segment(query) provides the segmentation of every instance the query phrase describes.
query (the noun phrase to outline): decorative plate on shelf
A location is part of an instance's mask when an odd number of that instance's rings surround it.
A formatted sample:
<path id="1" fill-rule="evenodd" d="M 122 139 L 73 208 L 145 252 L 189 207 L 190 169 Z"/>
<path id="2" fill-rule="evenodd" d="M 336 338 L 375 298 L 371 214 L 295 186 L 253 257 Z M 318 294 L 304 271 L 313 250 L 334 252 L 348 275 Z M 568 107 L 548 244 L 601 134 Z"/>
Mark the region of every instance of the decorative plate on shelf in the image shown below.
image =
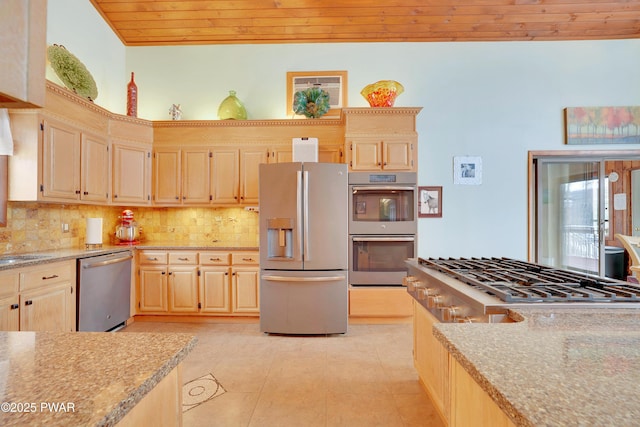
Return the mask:
<path id="1" fill-rule="evenodd" d="M 91 74 L 82 62 L 74 55 L 67 50 L 64 46 L 55 44 L 48 47 L 47 52 L 48 58 L 55 73 L 65 85 L 69 89 L 81 96 L 87 98 L 91 101 L 95 100 L 98 96 L 98 92 L 96 84 Z"/>

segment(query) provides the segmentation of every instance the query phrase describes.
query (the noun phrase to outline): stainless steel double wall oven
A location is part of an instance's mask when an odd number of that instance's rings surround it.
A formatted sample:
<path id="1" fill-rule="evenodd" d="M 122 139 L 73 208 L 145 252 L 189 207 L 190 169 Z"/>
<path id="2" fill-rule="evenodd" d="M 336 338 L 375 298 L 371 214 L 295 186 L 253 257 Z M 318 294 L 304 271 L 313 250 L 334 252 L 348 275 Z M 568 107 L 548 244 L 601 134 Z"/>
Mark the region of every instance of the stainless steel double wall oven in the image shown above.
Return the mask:
<path id="1" fill-rule="evenodd" d="M 354 286 L 401 286 L 403 277 L 407 274 L 406 258 L 414 258 L 417 250 L 417 175 L 412 172 L 400 172 L 392 173 L 380 172 L 364 173 L 349 173 L 349 283 Z"/>

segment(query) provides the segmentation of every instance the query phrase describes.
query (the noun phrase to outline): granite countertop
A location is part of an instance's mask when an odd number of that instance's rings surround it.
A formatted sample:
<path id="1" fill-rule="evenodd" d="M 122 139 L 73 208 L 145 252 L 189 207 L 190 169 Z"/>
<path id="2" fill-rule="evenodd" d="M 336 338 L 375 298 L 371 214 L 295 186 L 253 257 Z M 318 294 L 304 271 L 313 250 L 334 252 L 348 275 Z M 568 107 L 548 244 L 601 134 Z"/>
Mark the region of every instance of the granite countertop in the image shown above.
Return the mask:
<path id="1" fill-rule="evenodd" d="M 513 317 L 522 317 L 522 322 L 499 324 L 466 324 L 442 323 L 434 326 L 434 334 L 457 360 L 518 426 L 556 426 L 565 425 L 596 426 L 609 425 L 624 426 L 637 425 L 640 419 L 638 400 L 640 390 L 640 309 L 518 309 Z"/>
<path id="2" fill-rule="evenodd" d="M 16 257 L 26 256 L 35 258 L 18 259 L 14 262 L 6 264 L 0 263 L 0 271 L 14 268 L 73 259 L 80 259 L 112 253 L 128 251 L 133 249 L 146 250 L 199 250 L 234 251 L 258 251 L 259 247 L 245 247 L 235 246 L 231 243 L 227 242 L 208 241 L 206 242 L 199 241 L 186 243 L 180 242 L 149 241 L 131 245 L 104 245 L 100 248 L 95 249 L 75 248 L 59 249 L 48 251 L 38 252 L 34 252 L 23 254 L 8 254 L 0 255 L 0 259 L 7 257 L 18 256 Z"/>
<path id="3" fill-rule="evenodd" d="M 180 363 L 196 344 L 196 338 L 189 334 L 137 333 L 132 332 L 102 333 L 79 332 L 75 333 L 33 332 L 0 332 L 0 425 L 7 426 L 110 426 L 115 424 L 173 369 Z"/>

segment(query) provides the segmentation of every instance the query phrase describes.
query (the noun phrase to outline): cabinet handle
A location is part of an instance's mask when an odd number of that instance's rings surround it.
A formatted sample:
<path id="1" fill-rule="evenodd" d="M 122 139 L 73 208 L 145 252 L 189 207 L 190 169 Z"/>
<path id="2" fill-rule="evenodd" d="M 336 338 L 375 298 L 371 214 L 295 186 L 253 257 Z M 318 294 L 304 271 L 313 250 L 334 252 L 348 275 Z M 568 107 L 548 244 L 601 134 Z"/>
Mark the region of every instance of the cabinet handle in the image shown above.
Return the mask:
<path id="1" fill-rule="evenodd" d="M 161 274 L 164 275 L 167 273 L 163 271 Z"/>
<path id="2" fill-rule="evenodd" d="M 58 275 L 54 274 L 55 275 L 47 276 L 42 277 L 42 280 L 47 280 L 56 278 L 60 277 Z"/>
<path id="3" fill-rule="evenodd" d="M 86 191 L 82 194 L 86 195 L 90 194 Z"/>
<path id="4" fill-rule="evenodd" d="M 28 306 L 33 304 L 33 301 L 32 300 L 28 300 L 26 301 L 25 302 L 25 306 Z"/>
<path id="5" fill-rule="evenodd" d="M 242 258 L 243 261 L 248 262 L 252 262 L 255 261 L 251 258 Z"/>
<path id="6" fill-rule="evenodd" d="M 147 257 L 147 260 L 150 261 L 158 261 L 158 258 L 157 257 L 151 258 Z"/>
<path id="7" fill-rule="evenodd" d="M 81 194 L 81 191 L 80 190 L 76 190 L 75 193 L 76 194 Z"/>
<path id="8" fill-rule="evenodd" d="M 172 275 L 172 272 L 167 273 L 170 275 Z"/>
<path id="9" fill-rule="evenodd" d="M 387 162 L 384 162 L 383 165 L 386 166 L 387 166 Z"/>
<path id="10" fill-rule="evenodd" d="M 17 309 L 19 308 L 19 304 L 12 304 L 10 307 L 10 309 L 15 310 L 13 309 Z"/>
<path id="11" fill-rule="evenodd" d="M 224 276 L 228 276 L 229 273 L 227 272 L 223 273 L 226 275 Z"/>
<path id="12" fill-rule="evenodd" d="M 235 276 L 236 274 L 236 272 L 233 272 L 232 275 Z"/>
<path id="13" fill-rule="evenodd" d="M 219 258 L 210 258 L 210 261 L 221 261 L 221 259 Z"/>
<path id="14" fill-rule="evenodd" d="M 178 260 L 183 261 L 187 261 L 190 259 L 186 258 L 178 258 Z"/>
<path id="15" fill-rule="evenodd" d="M 116 194 L 114 194 L 114 198 L 118 198 L 118 195 Z"/>

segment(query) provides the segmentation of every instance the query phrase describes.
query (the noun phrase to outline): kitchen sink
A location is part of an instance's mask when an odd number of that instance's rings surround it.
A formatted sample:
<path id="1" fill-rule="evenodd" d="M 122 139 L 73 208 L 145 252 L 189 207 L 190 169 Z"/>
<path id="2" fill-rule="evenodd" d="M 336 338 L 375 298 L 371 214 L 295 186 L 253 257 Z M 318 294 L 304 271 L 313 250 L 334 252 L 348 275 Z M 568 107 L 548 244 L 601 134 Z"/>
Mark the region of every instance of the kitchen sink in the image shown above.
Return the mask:
<path id="1" fill-rule="evenodd" d="M 52 257 L 49 255 L 8 255 L 4 256 L 0 256 L 0 265 L 4 265 L 27 261 L 44 259 Z"/>

